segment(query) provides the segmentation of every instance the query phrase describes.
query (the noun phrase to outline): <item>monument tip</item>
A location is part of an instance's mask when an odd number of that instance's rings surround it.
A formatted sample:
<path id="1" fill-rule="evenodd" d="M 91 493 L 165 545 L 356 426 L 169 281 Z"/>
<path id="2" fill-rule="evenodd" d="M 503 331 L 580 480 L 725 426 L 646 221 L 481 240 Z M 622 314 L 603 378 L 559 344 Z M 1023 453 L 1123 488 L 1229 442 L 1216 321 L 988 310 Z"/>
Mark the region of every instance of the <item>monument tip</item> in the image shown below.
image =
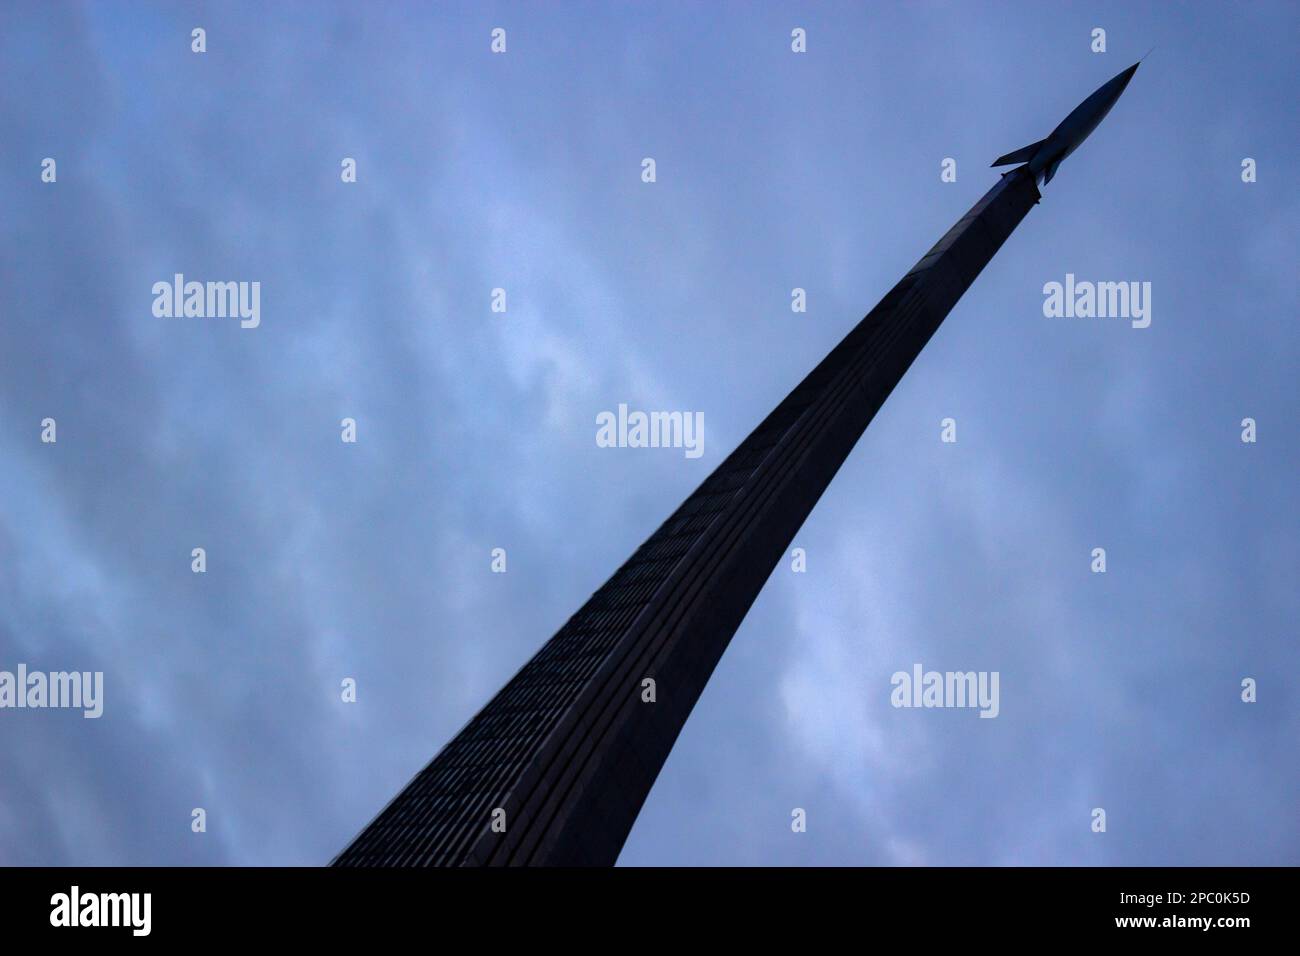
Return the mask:
<path id="1" fill-rule="evenodd" d="M 1000 157 L 992 163 L 993 167 L 1025 162 L 1033 175 L 1043 184 L 1050 182 L 1060 165 L 1101 122 L 1126 88 L 1142 61 L 1139 60 L 1102 85 L 1074 109 L 1046 138 Z"/>

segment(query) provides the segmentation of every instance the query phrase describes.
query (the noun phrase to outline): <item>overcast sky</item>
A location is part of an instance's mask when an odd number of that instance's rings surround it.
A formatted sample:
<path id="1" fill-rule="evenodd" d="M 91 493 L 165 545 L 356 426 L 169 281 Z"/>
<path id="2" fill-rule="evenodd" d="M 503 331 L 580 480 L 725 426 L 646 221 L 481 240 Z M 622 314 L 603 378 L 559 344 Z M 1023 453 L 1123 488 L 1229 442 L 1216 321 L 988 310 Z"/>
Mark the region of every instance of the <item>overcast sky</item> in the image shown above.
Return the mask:
<path id="1" fill-rule="evenodd" d="M 457 4 L 17 3 L 0 8 L 0 669 L 104 671 L 104 717 L 67 710 L 0 710 L 0 862 L 15 864 L 324 864 L 363 826 L 992 183 L 991 159 L 1046 135 L 1085 95 L 1156 46 L 1125 94 L 956 308 L 879 414 L 799 534 L 808 572 L 778 566 L 697 704 L 626 845 L 621 864 L 1275 864 L 1300 862 L 1297 435 L 1296 11 L 1293 4 Z M 1000 673 L 1000 714 L 890 707 L 890 675 L 914 666 Z M 596 447 L 596 415 L 618 407 L 704 412 L 705 453 Z M 152 284 L 173 277 L 261 282 L 261 323 L 154 316 Z M 1044 318 L 1043 283 L 1077 279 L 1152 283 L 1150 328 L 1119 319 Z M 507 53 L 489 51 L 491 28 L 507 30 Z M 357 183 L 340 181 L 342 158 L 357 159 Z M 807 289 L 807 313 L 790 311 L 792 288 Z M 807 54 L 790 51 L 793 28 L 807 29 Z M 342 418 L 358 421 L 357 443 L 340 441 Z M 489 310 L 494 287 L 507 289 L 507 313 Z M 507 549 L 508 573 L 490 572 L 495 547 Z M 206 29 L 207 53 L 191 53 L 192 28 Z M 207 573 L 191 572 L 192 548 L 206 548 Z M 1243 678 L 1258 681 L 1258 702 L 1241 702 Z M 1106 548 L 1107 573 L 1089 571 L 1095 547 Z M 939 441 L 945 417 L 957 421 L 957 443 Z M 1257 420 L 1258 442 L 1241 442 L 1244 417 Z M 57 443 L 41 442 L 43 418 L 57 420 Z M 207 810 L 207 833 L 191 832 L 193 808 Z M 641 182 L 642 158 L 656 159 L 657 182 Z M 1258 182 L 1242 183 L 1243 158 L 1257 160 Z M 794 807 L 807 810 L 807 833 L 791 832 Z M 57 160 L 57 182 L 41 182 L 43 158 Z M 1106 29 L 1106 53 L 1091 52 L 1093 27 Z"/>

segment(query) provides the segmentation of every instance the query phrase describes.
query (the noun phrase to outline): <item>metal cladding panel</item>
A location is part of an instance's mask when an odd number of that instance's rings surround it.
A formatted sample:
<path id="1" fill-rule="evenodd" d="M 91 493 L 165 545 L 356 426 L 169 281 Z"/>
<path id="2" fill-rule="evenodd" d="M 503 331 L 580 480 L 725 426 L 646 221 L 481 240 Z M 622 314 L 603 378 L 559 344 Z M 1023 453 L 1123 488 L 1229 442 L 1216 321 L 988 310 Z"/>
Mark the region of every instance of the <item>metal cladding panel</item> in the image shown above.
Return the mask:
<path id="1" fill-rule="evenodd" d="M 608 865 L 614 863 L 646 796 L 715 666 L 773 568 L 867 425 L 960 296 L 1040 197 L 1033 177 L 1020 169 L 1003 177 L 765 419 L 596 593 L 338 856 L 334 865 Z M 656 680 L 656 703 L 641 701 L 642 679 Z M 505 810 L 505 832 L 492 830 L 492 813 Z"/>

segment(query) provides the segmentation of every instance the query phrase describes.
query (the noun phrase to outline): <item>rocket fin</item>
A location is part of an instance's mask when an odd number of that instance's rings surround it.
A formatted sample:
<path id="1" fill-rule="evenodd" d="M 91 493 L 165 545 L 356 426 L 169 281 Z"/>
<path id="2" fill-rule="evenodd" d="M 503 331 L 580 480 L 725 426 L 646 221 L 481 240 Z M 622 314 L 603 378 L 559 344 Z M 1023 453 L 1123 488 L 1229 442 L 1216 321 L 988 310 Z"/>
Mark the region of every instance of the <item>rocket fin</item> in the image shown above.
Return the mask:
<path id="1" fill-rule="evenodd" d="M 1028 162 L 1046 140 L 1041 140 L 999 157 L 990 166 L 994 167 L 1018 163 Z"/>

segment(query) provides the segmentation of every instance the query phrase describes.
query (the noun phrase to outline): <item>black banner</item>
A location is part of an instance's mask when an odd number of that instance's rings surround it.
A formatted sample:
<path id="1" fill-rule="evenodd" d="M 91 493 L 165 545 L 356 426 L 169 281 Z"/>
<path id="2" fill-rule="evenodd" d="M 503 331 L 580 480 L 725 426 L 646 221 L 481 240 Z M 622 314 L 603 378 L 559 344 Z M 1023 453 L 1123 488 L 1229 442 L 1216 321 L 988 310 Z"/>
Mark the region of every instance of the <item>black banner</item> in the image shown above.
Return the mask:
<path id="1" fill-rule="evenodd" d="M 581 929 L 630 938 L 662 938 L 666 930 L 704 924 L 758 940 L 771 931 L 821 933 L 837 929 L 862 940 L 878 932 L 919 931 L 923 942 L 965 936 L 972 941 L 1049 934 L 1065 937 L 1184 941 L 1195 937 L 1229 945 L 1256 932 L 1284 929 L 1294 875 L 1289 869 L 1061 869 L 610 869 L 447 870 L 40 868 L 0 870 L 0 911 L 7 940 L 77 935 L 78 944 L 143 940 L 214 943 L 285 938 L 301 942 L 373 941 L 409 935 L 449 944 L 464 933 L 498 942 L 515 938 L 537 944 Z"/>

